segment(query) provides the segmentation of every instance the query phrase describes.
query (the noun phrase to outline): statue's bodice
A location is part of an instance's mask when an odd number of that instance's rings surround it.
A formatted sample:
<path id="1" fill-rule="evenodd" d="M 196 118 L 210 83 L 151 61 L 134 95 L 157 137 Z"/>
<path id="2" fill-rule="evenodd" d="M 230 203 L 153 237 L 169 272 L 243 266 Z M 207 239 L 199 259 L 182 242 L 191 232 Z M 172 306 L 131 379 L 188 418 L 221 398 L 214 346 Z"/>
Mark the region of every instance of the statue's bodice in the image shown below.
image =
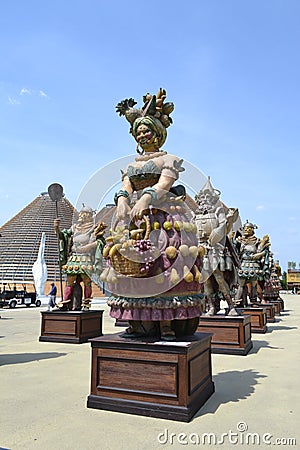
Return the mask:
<path id="1" fill-rule="evenodd" d="M 208 239 L 213 230 L 218 227 L 219 223 L 217 215 L 213 211 L 212 213 L 202 214 L 196 214 L 195 219 L 195 221 L 200 239 L 204 241 Z"/>
<path id="2" fill-rule="evenodd" d="M 87 230 L 83 232 L 84 231 L 79 231 L 75 230 L 73 236 L 73 244 L 72 253 L 81 253 L 77 251 L 77 247 L 84 246 L 90 243 L 95 240 L 94 233 L 93 235 L 94 227 L 95 226 L 91 226 L 90 229 Z"/>
<path id="3" fill-rule="evenodd" d="M 240 256 L 241 260 L 241 265 L 239 271 L 239 275 L 241 278 L 245 278 L 249 280 L 253 280 L 257 279 L 262 275 L 262 271 L 259 260 L 253 259 L 253 255 L 257 253 L 258 251 L 259 240 L 257 239 L 250 242 L 243 242 L 241 246 Z"/>
<path id="4" fill-rule="evenodd" d="M 242 259 L 252 260 L 252 255 L 256 253 L 257 251 L 257 246 L 254 244 L 247 244 L 242 247 Z"/>
<path id="5" fill-rule="evenodd" d="M 143 166 L 138 167 L 133 165 L 129 165 L 127 169 L 127 174 L 132 185 L 134 190 L 138 191 L 146 187 L 150 187 L 157 183 L 159 179 L 161 172 L 160 168 L 151 160 L 146 162 Z"/>

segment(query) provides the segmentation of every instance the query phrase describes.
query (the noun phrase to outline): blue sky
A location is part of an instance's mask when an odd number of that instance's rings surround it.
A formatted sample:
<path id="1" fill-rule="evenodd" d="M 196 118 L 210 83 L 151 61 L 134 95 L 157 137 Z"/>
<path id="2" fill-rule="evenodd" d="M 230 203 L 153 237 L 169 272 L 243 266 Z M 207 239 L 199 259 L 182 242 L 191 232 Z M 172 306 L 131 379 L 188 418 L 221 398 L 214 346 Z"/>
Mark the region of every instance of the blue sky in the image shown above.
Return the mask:
<path id="1" fill-rule="evenodd" d="M 115 113 L 115 105 L 124 98 L 133 97 L 140 106 L 145 92 L 156 93 L 161 86 L 167 90 L 167 100 L 175 103 L 173 120 L 164 149 L 185 159 L 206 175 L 210 175 L 213 185 L 222 191 L 221 198 L 228 206 L 239 207 L 242 223 L 248 219 L 258 225 L 257 235 L 270 234 L 274 254 L 286 271 L 288 260 L 300 263 L 299 148 L 300 62 L 300 3 L 296 0 L 189 0 L 185 2 L 173 0 L 142 2 L 80 0 L 66 1 L 11 0 L 0 4 L 0 137 L 2 182 L 0 186 L 0 226 L 6 222 L 54 182 L 61 183 L 68 199 L 75 204 L 80 193 L 94 173 L 111 162 L 135 152 L 135 146 L 126 121 Z"/>

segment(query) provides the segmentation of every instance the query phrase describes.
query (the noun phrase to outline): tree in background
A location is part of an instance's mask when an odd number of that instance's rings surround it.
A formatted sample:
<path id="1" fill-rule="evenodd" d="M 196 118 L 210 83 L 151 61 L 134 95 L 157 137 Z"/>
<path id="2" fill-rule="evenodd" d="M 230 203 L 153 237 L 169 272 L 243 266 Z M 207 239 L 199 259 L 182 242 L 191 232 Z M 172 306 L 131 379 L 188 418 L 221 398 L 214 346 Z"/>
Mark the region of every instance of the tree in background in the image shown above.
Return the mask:
<path id="1" fill-rule="evenodd" d="M 282 275 L 282 277 L 280 281 L 281 283 L 282 289 L 286 290 L 287 288 L 287 273 L 284 271 Z"/>

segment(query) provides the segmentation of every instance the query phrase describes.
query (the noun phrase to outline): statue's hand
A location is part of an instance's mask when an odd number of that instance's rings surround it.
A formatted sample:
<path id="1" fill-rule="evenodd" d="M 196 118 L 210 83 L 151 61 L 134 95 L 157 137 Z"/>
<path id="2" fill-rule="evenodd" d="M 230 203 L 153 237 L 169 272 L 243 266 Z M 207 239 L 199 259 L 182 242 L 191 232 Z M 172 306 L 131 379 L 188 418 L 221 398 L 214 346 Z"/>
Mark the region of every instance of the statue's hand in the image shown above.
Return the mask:
<path id="1" fill-rule="evenodd" d="M 132 219 L 136 218 L 140 220 L 147 211 L 149 206 L 149 202 L 151 199 L 150 195 L 146 194 L 145 194 L 138 200 L 132 209 L 130 214 L 131 218 Z"/>
<path id="2" fill-rule="evenodd" d="M 59 227 L 60 223 L 61 220 L 57 218 L 55 219 L 54 220 L 54 229 L 58 231 L 59 231 Z"/>
<path id="3" fill-rule="evenodd" d="M 260 253 L 256 253 L 252 255 L 252 257 L 254 260 L 258 260 L 265 256 L 265 252 L 258 252 Z"/>
<path id="4" fill-rule="evenodd" d="M 104 234 L 107 227 L 107 226 L 108 225 L 103 222 L 99 222 L 96 227 L 94 231 L 94 233 L 96 237 L 103 236 L 103 234 Z"/>

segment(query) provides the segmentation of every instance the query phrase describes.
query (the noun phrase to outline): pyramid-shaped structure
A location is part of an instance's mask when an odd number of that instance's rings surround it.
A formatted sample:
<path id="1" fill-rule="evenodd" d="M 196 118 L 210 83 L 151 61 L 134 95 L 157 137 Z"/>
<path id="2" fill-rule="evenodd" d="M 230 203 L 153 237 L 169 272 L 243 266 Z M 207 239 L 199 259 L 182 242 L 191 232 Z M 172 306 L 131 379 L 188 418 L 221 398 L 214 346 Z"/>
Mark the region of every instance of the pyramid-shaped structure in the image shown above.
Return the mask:
<path id="1" fill-rule="evenodd" d="M 59 282 L 58 247 L 57 238 L 54 231 L 54 227 L 53 223 L 56 216 L 55 202 L 52 202 L 47 192 L 41 194 L 11 219 L 0 228 L 0 279 L 2 283 L 16 284 L 29 283 L 33 283 L 32 267 L 37 258 L 42 234 L 44 231 L 46 235 L 45 251 L 44 256 L 48 272 L 48 280 Z M 58 215 L 61 220 L 60 229 L 68 228 L 72 225 L 73 215 L 77 211 L 64 196 L 58 203 Z"/>

